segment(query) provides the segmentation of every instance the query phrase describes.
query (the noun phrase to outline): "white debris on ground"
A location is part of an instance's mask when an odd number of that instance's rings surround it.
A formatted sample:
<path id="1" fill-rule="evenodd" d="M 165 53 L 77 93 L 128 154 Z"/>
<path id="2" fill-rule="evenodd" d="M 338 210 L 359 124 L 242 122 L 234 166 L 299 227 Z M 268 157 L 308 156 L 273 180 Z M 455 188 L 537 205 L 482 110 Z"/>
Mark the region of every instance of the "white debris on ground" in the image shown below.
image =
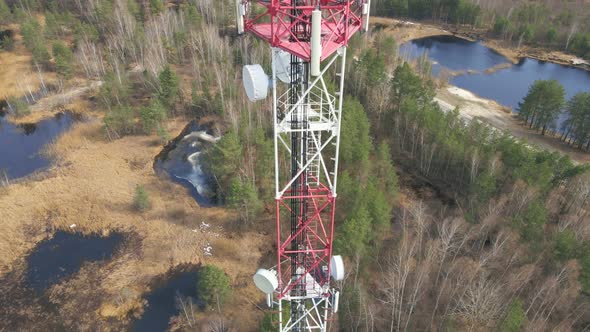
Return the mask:
<path id="1" fill-rule="evenodd" d="M 218 231 L 214 231 L 210 224 L 202 221 L 198 228 L 190 229 L 194 233 L 200 233 L 205 235 L 207 239 L 215 238 L 219 238 L 221 235 L 222 227 L 215 227 Z M 202 249 L 205 256 L 213 256 L 212 252 L 213 248 L 210 242 L 206 241 Z"/>
<path id="2" fill-rule="evenodd" d="M 208 241 L 205 247 L 203 247 L 204 254 L 207 256 L 212 256 L 212 252 L 211 252 L 213 248 L 212 247 Z"/>
<path id="3" fill-rule="evenodd" d="M 72 224 L 68 227 L 71 229 L 72 229 L 76 227 L 78 226 L 76 224 Z"/>

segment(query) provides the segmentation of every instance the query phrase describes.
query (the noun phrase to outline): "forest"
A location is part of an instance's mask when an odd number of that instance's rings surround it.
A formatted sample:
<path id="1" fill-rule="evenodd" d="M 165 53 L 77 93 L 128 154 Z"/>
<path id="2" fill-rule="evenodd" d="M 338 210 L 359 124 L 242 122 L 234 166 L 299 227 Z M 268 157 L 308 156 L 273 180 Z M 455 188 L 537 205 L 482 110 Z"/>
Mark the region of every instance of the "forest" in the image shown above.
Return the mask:
<path id="1" fill-rule="evenodd" d="M 541 150 L 476 120 L 465 122 L 456 110 L 445 114 L 434 100 L 436 84 L 430 77 L 428 63 L 407 63 L 397 56 L 397 43 L 389 36 L 378 32 L 355 36 L 349 45 L 346 96 L 343 113 L 336 250 L 345 256 L 348 273 L 343 283 L 337 330 L 368 331 L 472 330 L 503 331 L 581 330 L 590 324 L 590 229 L 589 225 L 590 173 L 586 165 L 575 164 L 567 157 Z M 199 0 L 169 1 L 101 0 L 0 0 L 0 25 L 18 25 L 34 66 L 57 74 L 57 91 L 77 85 L 76 78 L 102 82 L 94 100 L 107 139 L 118 140 L 131 135 L 155 135 L 164 143 L 172 139 L 163 124 L 172 119 L 216 118 L 223 137 L 206 155 L 204 168 L 215 180 L 220 203 L 237 215 L 232 226 L 239 231 L 271 223 L 273 201 L 271 120 L 270 103 L 250 104 L 241 88 L 241 65 L 262 62 L 268 69 L 270 51 L 252 36 L 238 37 L 234 26 L 233 2 Z M 508 15 L 499 8 L 463 1 L 446 2 L 382 0 L 374 3 L 377 14 L 437 20 L 458 24 L 489 25 L 491 32 L 501 32 L 506 38 L 531 42 L 545 39 L 549 11 L 542 5 L 520 4 Z M 589 57 L 590 33 L 578 11 L 562 21 L 551 17 L 555 30 L 555 45 Z M 563 102 L 563 93 L 550 82 L 536 84 L 521 105 L 524 120 L 536 129 L 545 130 L 557 106 L 539 101 L 553 91 Z M 565 125 L 566 138 L 580 146 L 589 144 L 587 111 L 577 117 L 578 105 L 588 105 L 588 95 L 580 94 L 567 103 L 572 115 Z M 424 186 L 435 188 L 448 203 L 432 204 L 416 196 L 401 179 L 409 176 L 420 179 Z M 6 100 L 16 114 L 28 112 L 27 97 Z M 259 330 L 272 331 L 277 318 L 267 311 Z M 13 35 L 5 33 L 1 45 L 8 50 L 14 45 Z M 188 320 L 180 322 L 183 330 L 195 330 Z M 495 29 L 504 18 L 508 20 L 506 28 Z M 223 298 L 229 282 L 223 279 Z M 529 105 L 543 103 L 542 111 Z M 216 268 L 211 275 L 223 275 Z"/>
<path id="2" fill-rule="evenodd" d="M 590 12 L 587 5 L 582 2 L 544 1 L 499 1 L 485 0 L 481 1 L 459 0 L 448 1 L 430 0 L 377 0 L 375 9 L 378 15 L 422 20 L 426 20 L 459 26 L 466 26 L 479 30 L 487 31 L 490 36 L 512 42 L 519 47 L 524 44 L 547 47 L 554 49 L 573 53 L 590 60 Z"/>
<path id="3" fill-rule="evenodd" d="M 564 88 L 560 83 L 555 80 L 538 80 L 531 85 L 527 94 L 519 104 L 518 111 L 519 117 L 524 121 L 524 125 L 537 131 L 544 135 L 549 128 L 559 139 L 580 150 L 588 150 L 590 143 L 590 126 L 589 122 L 590 112 L 590 93 L 586 92 L 579 92 L 566 102 Z"/>

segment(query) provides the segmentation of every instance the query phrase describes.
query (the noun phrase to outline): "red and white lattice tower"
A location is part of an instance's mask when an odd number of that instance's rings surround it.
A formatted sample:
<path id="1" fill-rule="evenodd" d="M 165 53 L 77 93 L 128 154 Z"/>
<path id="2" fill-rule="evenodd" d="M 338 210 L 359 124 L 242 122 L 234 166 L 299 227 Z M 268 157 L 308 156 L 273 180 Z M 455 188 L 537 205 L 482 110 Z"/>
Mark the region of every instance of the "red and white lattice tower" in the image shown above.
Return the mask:
<path id="1" fill-rule="evenodd" d="M 328 321 L 338 308 L 338 291 L 330 285 L 331 280 L 343 280 L 344 270 L 341 257 L 332 255 L 341 122 L 347 41 L 358 31 L 368 26 L 369 0 L 236 0 L 238 33 L 249 32 L 268 42 L 272 53 L 272 72 L 270 80 L 260 65 L 245 66 L 243 70 L 244 87 L 249 98 L 253 101 L 265 99 L 270 88 L 272 92 L 273 106 L 277 260 L 276 265 L 268 269 L 261 269 L 254 275 L 254 282 L 267 296 L 269 305 L 278 307 L 278 331 L 326 331 Z M 284 165 L 289 165 L 287 172 Z"/>

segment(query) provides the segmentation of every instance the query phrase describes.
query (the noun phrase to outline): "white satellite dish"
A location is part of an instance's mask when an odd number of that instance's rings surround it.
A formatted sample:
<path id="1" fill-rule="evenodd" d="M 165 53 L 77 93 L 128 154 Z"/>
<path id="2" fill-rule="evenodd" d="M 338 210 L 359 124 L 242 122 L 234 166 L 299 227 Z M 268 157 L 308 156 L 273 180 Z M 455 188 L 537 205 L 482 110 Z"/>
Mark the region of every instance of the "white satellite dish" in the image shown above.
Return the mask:
<path id="1" fill-rule="evenodd" d="M 278 79 L 284 83 L 291 83 L 291 54 L 285 51 L 280 51 L 276 58 L 276 75 Z"/>
<path id="2" fill-rule="evenodd" d="M 278 281 L 276 273 L 274 271 L 263 269 L 259 269 L 253 277 L 254 282 L 257 287 L 266 294 L 271 294 L 277 289 L 278 285 Z"/>
<path id="3" fill-rule="evenodd" d="M 330 264 L 330 271 L 331 277 L 338 281 L 343 280 L 344 278 L 345 273 L 343 261 L 341 256 L 339 255 L 335 255 L 334 257 L 333 255 Z"/>
<path id="4" fill-rule="evenodd" d="M 258 63 L 254 65 L 247 65 L 243 67 L 243 82 L 246 94 L 251 102 L 262 100 L 266 98 L 268 93 L 269 85 L 269 77 L 265 73 L 263 69 Z"/>

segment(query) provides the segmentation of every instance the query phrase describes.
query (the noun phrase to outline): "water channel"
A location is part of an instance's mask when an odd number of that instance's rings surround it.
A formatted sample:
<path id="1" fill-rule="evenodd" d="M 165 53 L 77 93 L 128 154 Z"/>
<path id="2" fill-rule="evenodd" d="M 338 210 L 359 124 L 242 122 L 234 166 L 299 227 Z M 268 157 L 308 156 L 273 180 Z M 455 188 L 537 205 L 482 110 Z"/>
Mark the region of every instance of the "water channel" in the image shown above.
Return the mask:
<path id="1" fill-rule="evenodd" d="M 188 188 L 200 206 L 207 207 L 214 205 L 215 199 L 215 193 L 212 187 L 212 179 L 204 173 L 201 165 L 203 153 L 207 148 L 211 147 L 213 143 L 204 138 L 212 138 L 213 136 L 207 128 L 199 125 L 194 121 L 187 125 L 180 135 L 164 148 L 163 152 L 157 157 L 154 166 L 157 172 L 163 172 L 169 176 L 172 180 Z"/>

